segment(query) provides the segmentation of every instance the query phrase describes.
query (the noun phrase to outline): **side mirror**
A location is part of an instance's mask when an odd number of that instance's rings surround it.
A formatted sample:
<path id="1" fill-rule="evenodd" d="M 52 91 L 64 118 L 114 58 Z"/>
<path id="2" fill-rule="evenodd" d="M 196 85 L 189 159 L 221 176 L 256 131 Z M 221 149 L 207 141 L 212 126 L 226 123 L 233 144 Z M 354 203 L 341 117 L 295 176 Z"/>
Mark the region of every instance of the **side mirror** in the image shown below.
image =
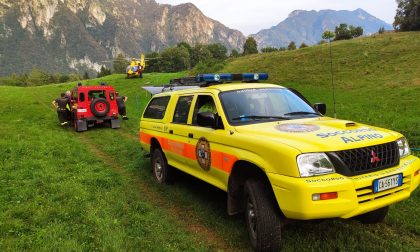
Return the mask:
<path id="1" fill-rule="evenodd" d="M 216 129 L 222 129 L 224 128 L 222 124 L 220 116 L 219 116 L 212 112 L 199 112 L 197 116 L 197 123 L 199 126 L 206 127 L 210 127 Z"/>
<path id="2" fill-rule="evenodd" d="M 326 104 L 324 103 L 317 103 L 313 105 L 313 108 L 323 115 L 327 114 L 326 113 Z"/>

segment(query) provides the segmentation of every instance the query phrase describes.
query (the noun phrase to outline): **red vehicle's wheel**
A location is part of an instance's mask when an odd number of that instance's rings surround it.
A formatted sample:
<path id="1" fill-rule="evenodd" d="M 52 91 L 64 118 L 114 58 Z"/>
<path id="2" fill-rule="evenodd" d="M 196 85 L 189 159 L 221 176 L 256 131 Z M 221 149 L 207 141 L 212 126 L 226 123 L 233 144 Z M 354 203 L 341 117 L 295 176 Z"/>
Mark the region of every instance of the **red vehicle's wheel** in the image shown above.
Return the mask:
<path id="1" fill-rule="evenodd" d="M 106 99 L 102 98 L 97 98 L 93 100 L 90 107 L 92 112 L 95 116 L 100 117 L 106 116 L 110 109 L 110 105 L 108 101 Z"/>

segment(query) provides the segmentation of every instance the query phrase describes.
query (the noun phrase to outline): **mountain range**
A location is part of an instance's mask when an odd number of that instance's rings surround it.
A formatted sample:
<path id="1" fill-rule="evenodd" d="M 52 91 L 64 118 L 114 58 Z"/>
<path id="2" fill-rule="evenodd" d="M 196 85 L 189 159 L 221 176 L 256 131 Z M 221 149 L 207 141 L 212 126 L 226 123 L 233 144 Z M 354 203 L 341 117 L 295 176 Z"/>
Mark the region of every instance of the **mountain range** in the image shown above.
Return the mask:
<path id="1" fill-rule="evenodd" d="M 199 9 L 192 4 L 183 4 L 175 6 L 158 4 L 153 0 L 0 0 L 0 75 L 27 72 L 34 67 L 46 68 L 50 72 L 66 72 L 91 68 L 98 70 L 104 61 L 112 60 L 119 53 L 139 57 L 140 52 L 159 51 L 167 47 L 183 41 L 191 44 L 220 42 L 229 49 L 240 48 L 245 41 L 245 37 L 241 32 L 228 28 L 219 22 L 206 17 Z"/>
<path id="2" fill-rule="evenodd" d="M 341 10 L 342 11 L 329 10 L 313 11 L 296 10 L 290 13 L 288 17 L 277 25 L 270 28 L 262 30 L 256 34 L 250 35 L 255 38 L 260 48 L 265 47 L 286 47 L 293 40 L 298 46 L 302 43 L 309 45 L 318 43 L 321 39 L 323 31 L 328 30 L 334 31 L 335 27 L 342 23 L 355 26 L 361 26 L 364 30 L 364 35 L 369 35 L 377 32 L 382 26 L 386 30 L 390 30 L 394 29 L 391 25 L 373 16 L 362 9 L 357 9 L 353 11 Z"/>
<path id="3" fill-rule="evenodd" d="M 228 28 L 221 23 L 205 16 L 197 7 L 190 3 L 177 5 L 158 4 L 155 0 L 0 0 L 0 76 L 15 73 L 27 73 L 35 67 L 51 72 L 69 73 L 73 71 L 98 70 L 105 62 L 109 62 L 120 53 L 137 58 L 140 52 L 161 51 L 180 42 L 187 42 L 193 45 L 199 43 L 222 43 L 230 50 L 235 49 L 241 51 L 246 38 L 240 31 Z M 313 44 L 318 43 L 323 29 L 331 29 L 343 22 L 354 25 L 361 25 L 365 30 L 365 34 L 375 32 L 382 26 L 389 30 L 393 27 L 359 9 L 354 11 L 293 11 L 287 19 L 272 28 L 261 31 L 254 35 L 260 48 L 268 46 L 285 46 L 290 42 Z"/>

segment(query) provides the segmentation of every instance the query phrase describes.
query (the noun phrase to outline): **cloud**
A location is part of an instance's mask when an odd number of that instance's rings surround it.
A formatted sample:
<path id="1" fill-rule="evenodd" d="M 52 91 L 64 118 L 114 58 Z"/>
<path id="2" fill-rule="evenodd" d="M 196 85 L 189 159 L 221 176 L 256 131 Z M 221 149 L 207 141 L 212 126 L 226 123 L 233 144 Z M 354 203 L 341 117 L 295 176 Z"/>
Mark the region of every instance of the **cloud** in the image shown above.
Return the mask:
<path id="1" fill-rule="evenodd" d="M 237 29 L 247 35 L 258 32 L 262 29 L 266 29 L 276 25 L 280 22 L 287 18 L 288 14 L 294 10 L 320 10 L 324 9 L 343 10 L 353 10 L 361 8 L 378 18 L 383 20 L 388 23 L 392 23 L 394 18 L 397 5 L 395 0 L 336 0 L 332 1 L 328 0 L 305 0 L 293 1 L 271 0 L 234 0 L 230 1 L 222 0 L 157 0 L 158 3 L 166 3 L 174 5 L 187 2 L 193 3 L 207 16 L 221 22 L 231 28 Z"/>

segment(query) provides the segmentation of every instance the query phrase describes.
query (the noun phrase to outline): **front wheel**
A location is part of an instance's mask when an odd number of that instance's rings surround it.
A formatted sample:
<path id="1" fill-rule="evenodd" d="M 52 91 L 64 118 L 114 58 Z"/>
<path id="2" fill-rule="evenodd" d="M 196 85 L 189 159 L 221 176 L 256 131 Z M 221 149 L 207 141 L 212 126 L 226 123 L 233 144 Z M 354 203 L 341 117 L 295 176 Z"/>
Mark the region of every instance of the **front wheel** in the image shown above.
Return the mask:
<path id="1" fill-rule="evenodd" d="M 245 219 L 250 241 L 255 251 L 279 251 L 281 242 L 281 221 L 277 207 L 266 186 L 260 180 L 250 179 L 246 181 L 244 188 L 245 196 L 244 198 L 245 202 Z"/>
<path id="2" fill-rule="evenodd" d="M 381 208 L 358 216 L 355 217 L 355 220 L 356 219 L 363 223 L 368 224 L 374 224 L 382 222 L 386 216 L 388 212 L 389 208 L 389 206 L 388 206 Z"/>
<path id="3" fill-rule="evenodd" d="M 153 151 L 151 163 L 153 175 L 154 179 L 160 184 L 168 184 L 171 182 L 172 178 L 172 171 L 169 167 L 165 156 L 161 149 L 156 149 Z"/>

